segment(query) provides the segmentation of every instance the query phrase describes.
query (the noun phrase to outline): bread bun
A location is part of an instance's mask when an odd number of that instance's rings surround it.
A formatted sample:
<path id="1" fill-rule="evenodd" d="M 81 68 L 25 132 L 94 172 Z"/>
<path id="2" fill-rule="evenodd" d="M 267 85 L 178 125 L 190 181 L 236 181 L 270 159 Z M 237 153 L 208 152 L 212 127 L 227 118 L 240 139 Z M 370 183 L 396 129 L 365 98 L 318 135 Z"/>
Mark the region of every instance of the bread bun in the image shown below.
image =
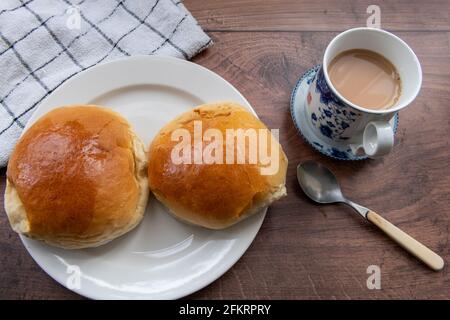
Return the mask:
<path id="1" fill-rule="evenodd" d="M 222 229 L 232 225 L 269 205 L 286 194 L 285 181 L 288 160 L 276 139 L 271 150 L 278 155 L 277 170 L 269 175 L 264 175 L 260 172 L 263 165 L 261 161 L 251 164 L 247 161 L 243 164 L 212 163 L 187 163 L 175 164 L 172 158 L 172 153 L 179 140 L 174 141 L 172 135 L 176 129 L 186 129 L 194 137 L 194 131 L 195 121 L 201 121 L 203 132 L 209 129 L 218 129 L 225 138 L 227 129 L 260 129 L 272 136 L 264 124 L 244 108 L 234 103 L 228 102 L 221 102 L 212 104 L 201 105 L 181 115 L 163 127 L 153 140 L 149 150 L 149 164 L 148 168 L 149 186 L 156 198 L 162 202 L 174 216 L 186 222 L 212 229 Z M 227 144 L 224 137 L 223 152 L 225 157 Z M 234 155 L 239 151 L 237 142 L 234 146 Z M 203 142 L 201 146 L 205 147 L 208 143 Z M 249 152 L 247 143 L 245 152 Z M 193 144 L 190 151 L 194 152 Z"/>
<path id="2" fill-rule="evenodd" d="M 55 109 L 44 115 L 23 134 L 10 157 L 7 173 L 7 184 L 5 194 L 5 209 L 12 227 L 17 232 L 59 247 L 71 249 L 93 247 L 104 244 L 120 236 L 134 228 L 142 220 L 148 197 L 148 185 L 146 177 L 146 154 L 142 143 L 132 130 L 129 123 L 116 112 L 96 106 L 68 106 Z"/>

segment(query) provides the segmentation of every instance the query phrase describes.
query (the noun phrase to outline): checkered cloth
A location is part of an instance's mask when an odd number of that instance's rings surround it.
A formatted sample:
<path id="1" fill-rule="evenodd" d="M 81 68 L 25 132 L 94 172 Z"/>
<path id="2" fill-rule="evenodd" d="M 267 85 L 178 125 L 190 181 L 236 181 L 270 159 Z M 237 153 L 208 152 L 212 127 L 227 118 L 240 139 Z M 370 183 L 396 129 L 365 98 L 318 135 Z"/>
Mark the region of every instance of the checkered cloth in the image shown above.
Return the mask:
<path id="1" fill-rule="evenodd" d="M 213 43 L 198 25 L 196 21 L 179 0 L 86 0 L 82 1 L 56 0 L 0 0 L 0 168 L 6 165 L 10 154 L 26 123 L 36 106 L 47 96 L 66 80 L 81 71 L 100 63 L 114 60 L 126 56 L 141 54 L 169 55 L 185 59 L 189 59 Z"/>

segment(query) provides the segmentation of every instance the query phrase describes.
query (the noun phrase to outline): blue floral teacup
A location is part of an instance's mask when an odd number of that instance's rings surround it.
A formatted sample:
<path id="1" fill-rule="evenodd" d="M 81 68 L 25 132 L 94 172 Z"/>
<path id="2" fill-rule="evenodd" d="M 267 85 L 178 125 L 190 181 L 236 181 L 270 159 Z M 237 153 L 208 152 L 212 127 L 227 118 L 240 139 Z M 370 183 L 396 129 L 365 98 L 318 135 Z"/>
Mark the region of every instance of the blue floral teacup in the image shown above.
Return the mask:
<path id="1" fill-rule="evenodd" d="M 356 28 L 345 31 L 334 38 L 327 47 L 324 56 L 322 65 L 310 85 L 306 98 L 306 115 L 310 121 L 308 122 L 317 135 L 332 145 L 335 142 L 348 144 L 355 155 L 368 156 L 373 158 L 385 155 L 392 149 L 394 140 L 394 132 L 389 122 L 398 111 L 408 106 L 415 98 L 419 92 L 422 80 L 421 67 L 417 57 L 409 46 L 398 37 L 384 30 L 369 28 Z M 366 49 L 379 53 L 391 61 L 396 68 L 401 78 L 402 92 L 396 104 L 388 109 L 382 110 L 365 109 L 345 99 L 333 86 L 328 75 L 328 64 L 341 52 L 352 49 Z"/>

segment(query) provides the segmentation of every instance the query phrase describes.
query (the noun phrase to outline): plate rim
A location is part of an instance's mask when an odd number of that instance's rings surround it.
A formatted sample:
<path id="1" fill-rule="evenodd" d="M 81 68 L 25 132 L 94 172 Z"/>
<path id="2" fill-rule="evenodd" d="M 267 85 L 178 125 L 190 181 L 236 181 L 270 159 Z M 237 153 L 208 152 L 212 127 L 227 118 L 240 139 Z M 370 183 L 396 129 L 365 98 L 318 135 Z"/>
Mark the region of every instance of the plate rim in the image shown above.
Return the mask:
<path id="1" fill-rule="evenodd" d="M 135 55 L 127 57 L 121 58 L 111 61 L 101 63 L 79 72 L 67 79 L 57 87 L 41 101 L 35 108 L 21 133 L 20 137 L 24 134 L 35 121 L 41 117 L 37 114 L 42 105 L 44 105 L 54 95 L 59 93 L 66 86 L 80 77 L 96 71 L 101 68 L 111 67 L 113 65 L 128 62 L 143 60 L 152 60 L 171 61 L 174 63 L 178 63 L 193 66 L 226 83 L 245 103 L 245 107 L 254 115 L 259 118 L 255 110 L 241 92 L 234 87 L 229 81 L 213 71 L 199 64 L 186 60 L 170 56 L 156 55 L 146 56 L 148 55 Z"/>

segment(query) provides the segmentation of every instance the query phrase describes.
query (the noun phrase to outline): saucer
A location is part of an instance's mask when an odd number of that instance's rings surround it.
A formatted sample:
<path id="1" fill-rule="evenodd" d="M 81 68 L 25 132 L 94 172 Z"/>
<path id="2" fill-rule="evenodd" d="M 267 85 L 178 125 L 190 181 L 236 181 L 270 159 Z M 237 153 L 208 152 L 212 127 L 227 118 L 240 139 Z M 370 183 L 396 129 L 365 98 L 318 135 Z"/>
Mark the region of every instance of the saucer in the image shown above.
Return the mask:
<path id="1" fill-rule="evenodd" d="M 319 137 L 314 131 L 308 122 L 308 118 L 306 112 L 306 98 L 309 87 L 321 65 L 317 65 L 305 72 L 298 81 L 292 93 L 290 106 L 291 116 L 299 134 L 315 149 L 325 155 L 340 160 L 362 160 L 369 157 L 365 155 L 355 155 L 351 150 L 350 143 L 333 141 L 327 141 Z M 395 135 L 398 125 L 398 113 L 397 112 L 391 120 L 390 123 Z M 356 141 L 352 144 L 359 144 L 363 141 Z"/>

